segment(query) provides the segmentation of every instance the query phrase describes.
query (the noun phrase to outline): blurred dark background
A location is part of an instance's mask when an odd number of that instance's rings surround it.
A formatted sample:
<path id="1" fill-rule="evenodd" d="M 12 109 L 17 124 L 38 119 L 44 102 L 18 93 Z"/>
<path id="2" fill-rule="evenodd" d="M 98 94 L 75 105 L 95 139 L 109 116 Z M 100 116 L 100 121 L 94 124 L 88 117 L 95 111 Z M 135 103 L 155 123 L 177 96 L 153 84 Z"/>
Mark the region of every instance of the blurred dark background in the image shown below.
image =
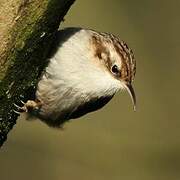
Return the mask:
<path id="1" fill-rule="evenodd" d="M 89 1 L 77 0 L 70 10 L 63 25 L 64 27 L 71 26 L 78 26 L 91 28 L 100 31 L 107 31 L 117 35 L 126 42 L 134 51 L 137 62 L 137 73 L 134 85 L 136 91 L 138 102 L 137 113 L 133 112 L 130 98 L 126 92 L 118 93 L 114 99 L 106 106 L 101 110 L 65 124 L 64 130 L 58 130 L 52 129 L 39 121 L 27 122 L 21 117 L 18 121 L 17 125 L 9 135 L 8 140 L 4 145 L 0 152 L 0 179 L 3 180 L 37 180 L 41 179 L 46 180 L 68 180 L 72 179 L 99 180 L 136 180 L 180 180 L 180 174 L 180 83 L 180 63 L 179 59 L 180 47 L 180 1 L 176 0 L 141 0 L 137 1 L 127 0 L 93 0 Z"/>

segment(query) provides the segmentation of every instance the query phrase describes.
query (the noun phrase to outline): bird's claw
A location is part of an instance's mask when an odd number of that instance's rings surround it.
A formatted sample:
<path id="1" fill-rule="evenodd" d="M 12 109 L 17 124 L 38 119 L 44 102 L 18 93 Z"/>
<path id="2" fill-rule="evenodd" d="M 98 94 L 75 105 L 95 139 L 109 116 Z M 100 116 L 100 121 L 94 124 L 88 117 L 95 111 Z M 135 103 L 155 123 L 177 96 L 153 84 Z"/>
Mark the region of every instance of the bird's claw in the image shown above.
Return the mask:
<path id="1" fill-rule="evenodd" d="M 26 103 L 24 101 L 20 100 L 20 101 L 24 106 Z"/>
<path id="2" fill-rule="evenodd" d="M 17 109 L 18 110 L 13 110 L 15 113 L 20 114 L 23 112 L 29 112 L 34 110 L 38 110 L 41 106 L 42 105 L 40 101 L 28 100 L 26 103 L 21 100 L 19 101 L 24 105 L 22 107 L 17 105 L 18 104 L 13 104 Z"/>
<path id="3" fill-rule="evenodd" d="M 28 110 L 26 106 L 26 102 L 25 104 L 21 99 L 20 102 L 24 105 L 22 107 L 17 105 L 18 104 L 13 103 L 13 104 L 17 110 L 13 109 L 13 111 L 17 114 L 21 114 L 23 112 L 28 112 Z"/>
<path id="4" fill-rule="evenodd" d="M 13 109 L 13 112 L 19 115 L 22 113 L 20 112 L 19 112 Z"/>

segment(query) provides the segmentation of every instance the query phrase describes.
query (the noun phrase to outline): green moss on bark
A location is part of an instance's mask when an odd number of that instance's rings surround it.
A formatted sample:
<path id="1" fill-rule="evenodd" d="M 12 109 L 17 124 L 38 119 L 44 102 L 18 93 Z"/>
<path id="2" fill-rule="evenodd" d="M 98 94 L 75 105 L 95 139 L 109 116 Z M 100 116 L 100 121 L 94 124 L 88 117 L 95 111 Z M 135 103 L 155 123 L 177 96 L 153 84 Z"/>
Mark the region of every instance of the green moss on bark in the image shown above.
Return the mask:
<path id="1" fill-rule="evenodd" d="M 47 64 L 47 59 L 48 55 L 51 50 L 51 46 L 55 37 L 55 34 L 64 16 L 74 1 L 75 0 L 37 0 L 35 1 L 27 1 L 26 4 L 22 4 L 18 13 L 17 21 L 11 30 L 11 38 L 8 44 L 8 49 L 6 53 L 5 62 L 4 67 L 0 70 L 3 77 L 0 82 L 0 144 L 1 146 L 6 139 L 8 133 L 16 122 L 17 116 L 13 111 L 14 108 L 13 103 L 18 103 L 20 99 L 25 101 L 31 97 L 35 91 L 36 85 L 41 74 L 44 68 Z"/>

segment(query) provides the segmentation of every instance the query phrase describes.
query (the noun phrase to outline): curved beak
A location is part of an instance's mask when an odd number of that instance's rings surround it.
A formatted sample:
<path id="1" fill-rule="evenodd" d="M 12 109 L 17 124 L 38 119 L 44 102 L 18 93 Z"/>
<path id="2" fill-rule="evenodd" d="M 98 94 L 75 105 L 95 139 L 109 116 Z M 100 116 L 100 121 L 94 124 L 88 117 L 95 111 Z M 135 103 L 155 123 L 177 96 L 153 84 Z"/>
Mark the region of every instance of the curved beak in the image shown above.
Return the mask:
<path id="1" fill-rule="evenodd" d="M 125 84 L 125 88 L 126 88 L 131 98 L 133 104 L 133 108 L 135 112 L 136 110 L 136 96 L 133 88 L 131 84 Z"/>

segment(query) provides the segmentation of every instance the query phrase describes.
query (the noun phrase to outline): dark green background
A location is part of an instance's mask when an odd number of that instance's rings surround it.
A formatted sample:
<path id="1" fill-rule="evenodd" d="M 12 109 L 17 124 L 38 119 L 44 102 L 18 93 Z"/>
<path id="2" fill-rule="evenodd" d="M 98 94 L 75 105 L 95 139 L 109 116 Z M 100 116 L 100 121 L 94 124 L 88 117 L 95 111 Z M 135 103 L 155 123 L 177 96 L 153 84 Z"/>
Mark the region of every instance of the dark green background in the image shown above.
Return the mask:
<path id="1" fill-rule="evenodd" d="M 180 112 L 180 63 L 179 59 L 180 47 L 180 1 L 176 0 L 141 0 L 137 1 L 127 0 L 93 0 L 89 1 L 81 0 L 77 1 L 66 16 L 66 20 L 63 26 L 78 26 L 91 28 L 100 31 L 104 31 L 111 32 L 121 37 L 134 51 L 137 62 L 137 74 L 134 83 L 138 101 L 137 113 L 133 112 L 130 98 L 127 93 L 123 92 L 118 93 L 115 97 L 106 107 L 101 110 L 65 124 L 64 130 L 56 130 L 48 127 L 39 121 L 29 122 L 25 121 L 23 117 L 19 119 L 17 125 L 10 134 L 7 141 L 4 145 L 0 152 L 0 180 L 37 180 L 41 179 L 46 180 L 68 180 L 72 179 L 89 180 L 180 180 Z"/>

